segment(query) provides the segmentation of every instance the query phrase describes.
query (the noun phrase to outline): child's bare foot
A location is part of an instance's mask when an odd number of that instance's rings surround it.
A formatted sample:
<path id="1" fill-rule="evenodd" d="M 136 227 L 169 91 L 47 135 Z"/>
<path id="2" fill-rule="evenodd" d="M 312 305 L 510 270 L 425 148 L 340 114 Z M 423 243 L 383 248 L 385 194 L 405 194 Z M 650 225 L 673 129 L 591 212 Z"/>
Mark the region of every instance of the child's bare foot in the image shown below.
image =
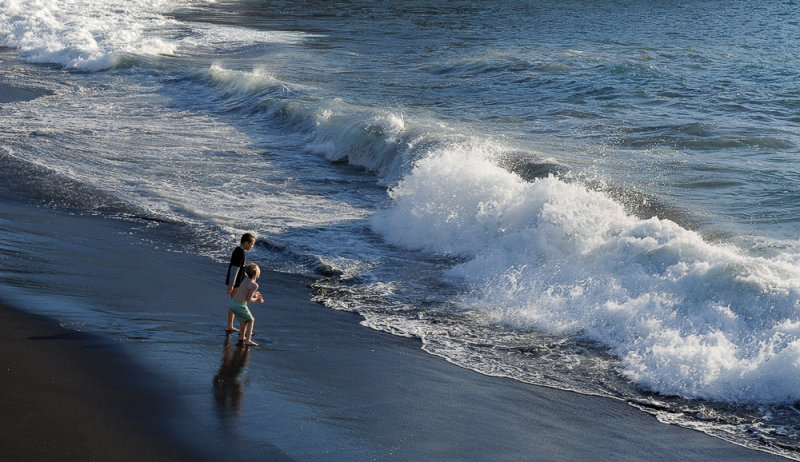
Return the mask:
<path id="1" fill-rule="evenodd" d="M 258 344 L 257 343 L 252 341 L 253 340 L 245 340 L 243 344 L 247 346 L 258 346 Z"/>

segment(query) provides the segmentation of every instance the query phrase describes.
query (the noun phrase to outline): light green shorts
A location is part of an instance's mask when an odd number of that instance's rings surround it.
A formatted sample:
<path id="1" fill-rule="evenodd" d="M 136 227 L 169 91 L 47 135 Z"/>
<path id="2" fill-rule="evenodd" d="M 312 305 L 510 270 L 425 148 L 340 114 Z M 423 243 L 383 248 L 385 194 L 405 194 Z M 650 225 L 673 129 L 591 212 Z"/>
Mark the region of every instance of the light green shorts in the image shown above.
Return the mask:
<path id="1" fill-rule="evenodd" d="M 254 318 L 246 304 L 240 302 L 236 302 L 232 298 L 229 305 L 229 309 L 233 312 L 236 319 L 241 323 L 247 322 L 253 320 Z"/>

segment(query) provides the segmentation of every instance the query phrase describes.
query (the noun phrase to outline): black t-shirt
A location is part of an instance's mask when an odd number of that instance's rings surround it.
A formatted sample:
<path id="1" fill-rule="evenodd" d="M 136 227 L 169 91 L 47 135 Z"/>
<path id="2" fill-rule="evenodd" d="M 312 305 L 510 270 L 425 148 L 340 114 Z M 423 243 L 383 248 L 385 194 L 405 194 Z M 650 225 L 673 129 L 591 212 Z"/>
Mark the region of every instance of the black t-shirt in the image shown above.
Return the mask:
<path id="1" fill-rule="evenodd" d="M 239 246 L 232 253 L 226 277 L 226 286 L 234 285 L 234 287 L 238 287 L 244 278 L 245 274 L 244 269 L 246 262 L 245 252 L 243 248 Z"/>

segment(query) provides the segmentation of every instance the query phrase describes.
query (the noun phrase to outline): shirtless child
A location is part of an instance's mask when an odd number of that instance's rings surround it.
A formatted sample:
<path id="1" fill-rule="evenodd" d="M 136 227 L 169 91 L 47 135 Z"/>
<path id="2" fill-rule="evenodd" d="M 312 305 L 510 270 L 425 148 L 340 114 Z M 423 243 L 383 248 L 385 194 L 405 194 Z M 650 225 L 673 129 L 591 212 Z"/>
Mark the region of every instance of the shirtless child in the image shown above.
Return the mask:
<path id="1" fill-rule="evenodd" d="M 247 278 L 243 280 L 231 299 L 230 304 L 230 309 L 241 325 L 239 340 L 241 344 L 249 346 L 258 344 L 252 341 L 252 336 L 254 319 L 246 303 L 251 302 L 263 303 L 263 296 L 257 291 L 258 285 L 256 281 L 260 275 L 260 268 L 254 262 L 245 266 L 245 273 Z"/>

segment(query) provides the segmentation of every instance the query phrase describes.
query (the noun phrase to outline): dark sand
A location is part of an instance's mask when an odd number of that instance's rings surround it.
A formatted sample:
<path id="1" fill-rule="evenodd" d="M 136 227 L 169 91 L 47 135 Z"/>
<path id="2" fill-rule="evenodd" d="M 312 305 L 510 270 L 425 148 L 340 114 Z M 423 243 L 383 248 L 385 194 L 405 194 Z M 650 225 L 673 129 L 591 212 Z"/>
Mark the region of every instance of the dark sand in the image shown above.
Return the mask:
<path id="1" fill-rule="evenodd" d="M 46 286 L 90 306 L 105 304 L 123 318 L 109 328 L 102 313 L 82 319 L 83 330 L 101 331 L 109 340 L 77 334 L 3 308 L 2 318 L 7 335 L 0 337 L 3 365 L 0 455 L 3 460 L 124 460 L 182 460 L 197 451 L 209 460 L 344 460 L 463 461 L 535 460 L 552 461 L 602 460 L 760 461 L 785 459 L 730 444 L 695 431 L 661 424 L 653 417 L 615 400 L 582 395 L 476 374 L 421 351 L 419 340 L 396 337 L 364 328 L 355 314 L 332 311 L 310 301 L 307 279 L 265 271 L 259 282 L 268 302 L 254 307 L 257 348 L 237 350 L 222 333 L 225 300 L 220 280 L 225 265 L 196 255 L 170 252 L 169 225 L 143 225 L 118 220 L 75 216 L 0 202 L 0 294 L 27 311 L 47 309 Z M 16 287 L 44 297 L 30 305 L 12 295 Z M 141 327 L 149 310 L 167 313 L 151 329 Z M 164 281 L 163 274 L 184 274 L 190 271 L 176 294 L 174 281 Z M 48 270 L 46 275 L 23 269 L 29 260 Z M 102 291 L 96 289 L 98 274 L 103 281 Z M 173 404 L 152 413 L 164 402 Z M 185 316 L 188 327 L 179 322 Z"/>
<path id="2" fill-rule="evenodd" d="M 96 336 L 65 330 L 52 320 L 17 311 L 3 305 L 0 309 L 0 320 L 4 333 L 0 338 L 0 362 L 2 366 L 0 392 L 0 458 L 5 461 L 42 460 L 80 461 L 91 460 L 140 461 L 171 461 L 196 460 L 195 455 L 172 439 L 162 437 L 158 431 L 163 407 L 171 408 L 167 396 L 158 396 L 138 382 L 148 374 L 130 362 L 118 345 Z"/>

